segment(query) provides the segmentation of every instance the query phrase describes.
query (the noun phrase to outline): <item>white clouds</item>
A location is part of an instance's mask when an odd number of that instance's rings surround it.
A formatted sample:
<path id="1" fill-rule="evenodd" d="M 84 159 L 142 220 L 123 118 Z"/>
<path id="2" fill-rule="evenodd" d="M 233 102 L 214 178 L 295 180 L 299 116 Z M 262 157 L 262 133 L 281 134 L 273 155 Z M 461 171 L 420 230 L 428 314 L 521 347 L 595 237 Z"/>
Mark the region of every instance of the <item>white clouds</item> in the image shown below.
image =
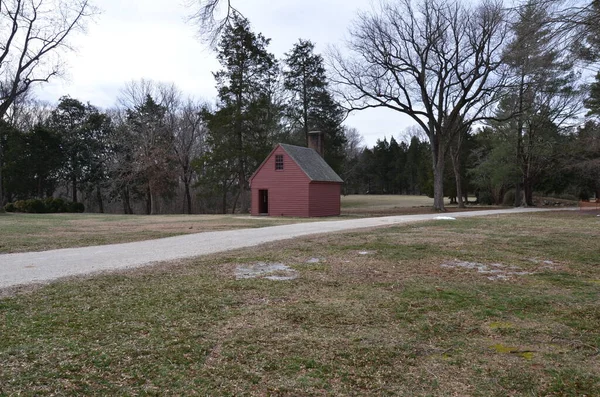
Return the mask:
<path id="1" fill-rule="evenodd" d="M 68 65 L 68 79 L 64 81 L 55 81 L 39 90 L 42 99 L 53 101 L 66 94 L 105 108 L 113 106 L 119 91 L 126 82 L 143 78 L 174 83 L 187 94 L 211 100 L 216 96 L 215 84 L 212 74 L 219 66 L 214 54 L 195 37 L 196 29 L 185 21 L 191 10 L 186 8 L 179 1 L 159 0 L 105 0 L 99 5 L 103 11 L 95 23 L 90 24 L 86 35 L 76 37 L 71 41 L 78 51 L 65 58 Z M 359 8 L 365 8 L 365 2 L 358 0 L 307 0 L 303 1 L 249 0 L 239 0 L 237 7 L 250 21 L 254 30 L 272 39 L 270 50 L 280 59 L 299 38 L 308 39 L 316 43 L 317 51 L 323 53 L 329 44 L 341 45 L 350 24 Z M 385 135 L 397 135 L 410 123 L 407 118 L 386 110 L 371 110 L 350 115 L 347 124 L 358 128 L 370 146 Z"/>

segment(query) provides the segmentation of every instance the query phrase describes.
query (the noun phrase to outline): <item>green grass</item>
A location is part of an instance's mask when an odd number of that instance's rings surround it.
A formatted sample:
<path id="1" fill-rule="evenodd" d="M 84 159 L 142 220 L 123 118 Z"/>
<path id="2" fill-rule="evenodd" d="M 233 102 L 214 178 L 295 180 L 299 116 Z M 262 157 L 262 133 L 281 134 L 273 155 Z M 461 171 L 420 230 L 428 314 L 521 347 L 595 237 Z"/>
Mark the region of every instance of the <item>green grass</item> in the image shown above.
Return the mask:
<path id="1" fill-rule="evenodd" d="M 560 213 L 551 213 L 431 222 L 365 231 L 311 237 L 175 264 L 168 264 L 130 272 L 59 282 L 0 300 L 0 395 L 373 395 L 408 396 L 600 396 L 600 306 L 600 225 L 597 217 Z M 288 264 L 300 274 L 296 281 L 278 282 L 261 279 L 235 280 L 233 273 L 237 265 L 264 261 Z M 493 281 L 475 270 L 440 266 L 455 261 L 472 261 L 484 264 L 501 263 L 534 274 L 513 276 L 507 281 Z M 306 264 L 310 258 L 324 258 L 320 263 Z"/>

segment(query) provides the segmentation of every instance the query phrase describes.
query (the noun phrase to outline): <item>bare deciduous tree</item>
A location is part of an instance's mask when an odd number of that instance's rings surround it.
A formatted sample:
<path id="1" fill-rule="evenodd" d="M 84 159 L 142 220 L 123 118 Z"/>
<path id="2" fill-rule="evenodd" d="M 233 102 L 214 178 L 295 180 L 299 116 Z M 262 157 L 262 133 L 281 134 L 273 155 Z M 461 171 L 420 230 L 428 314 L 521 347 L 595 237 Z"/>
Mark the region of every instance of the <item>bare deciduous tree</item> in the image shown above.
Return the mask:
<path id="1" fill-rule="evenodd" d="M 227 26 L 229 26 L 235 14 L 241 16 L 240 12 L 232 6 L 231 0 L 191 0 L 188 4 L 197 10 L 191 15 L 189 19 L 198 26 L 200 37 L 206 41 L 211 47 L 215 47 L 221 34 Z"/>
<path id="2" fill-rule="evenodd" d="M 35 84 L 48 81 L 62 72 L 63 64 L 60 59 L 61 53 L 70 49 L 68 38 L 72 33 L 83 30 L 85 21 L 97 11 L 87 0 L 1 0 L 0 5 L 0 119 L 4 119 L 11 106 Z M 4 204 L 2 176 L 0 169 L 0 205 Z M 3 149 L 0 139 L 0 164 L 2 163 Z"/>
<path id="3" fill-rule="evenodd" d="M 206 127 L 201 112 L 205 105 L 189 99 L 178 112 L 177 123 L 174 133 L 174 149 L 180 170 L 180 178 L 184 185 L 184 198 L 183 213 L 192 214 L 192 202 L 190 189 L 194 176 L 195 172 L 192 164 L 193 160 L 201 157 L 205 149 Z"/>
<path id="4" fill-rule="evenodd" d="M 7 111 L 15 100 L 29 90 L 34 83 L 47 82 L 52 78 L 62 73 L 63 67 L 60 56 L 64 51 L 71 49 L 67 39 L 75 32 L 83 30 L 86 20 L 97 12 L 87 0 L 9 0 L 1 2 L 0 13 L 0 68 L 0 118 L 3 118 Z"/>
<path id="5" fill-rule="evenodd" d="M 472 7 L 455 1 L 421 0 L 417 3 L 410 0 L 400 0 L 382 4 L 373 12 L 361 14 L 352 31 L 349 44 L 350 56 L 345 56 L 338 50 L 332 50 L 330 56 L 338 91 L 350 111 L 378 107 L 384 107 L 409 115 L 426 133 L 431 144 L 434 176 L 434 209 L 444 211 L 443 190 L 444 161 L 451 141 L 460 128 L 461 120 L 466 127 L 491 117 L 489 110 L 497 100 L 496 95 L 503 83 L 503 77 L 498 73 L 502 68 L 501 50 L 506 36 L 505 12 L 500 1 L 486 0 Z"/>

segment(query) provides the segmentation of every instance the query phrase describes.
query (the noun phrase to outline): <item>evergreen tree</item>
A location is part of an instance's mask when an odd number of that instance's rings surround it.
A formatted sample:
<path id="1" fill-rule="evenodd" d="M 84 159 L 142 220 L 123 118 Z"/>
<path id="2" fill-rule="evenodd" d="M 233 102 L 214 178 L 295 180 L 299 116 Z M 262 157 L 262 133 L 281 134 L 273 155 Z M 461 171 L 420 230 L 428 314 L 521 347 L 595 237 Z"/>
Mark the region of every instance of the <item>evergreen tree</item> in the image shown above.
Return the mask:
<path id="1" fill-rule="evenodd" d="M 509 133 L 513 135 L 516 148 L 516 164 L 520 172 L 519 180 L 515 181 L 516 190 L 514 206 L 520 206 L 523 191 L 527 205 L 533 205 L 533 190 L 539 174 L 540 159 L 546 160 L 548 143 L 544 138 L 555 137 L 554 131 L 574 116 L 578 109 L 578 93 L 575 86 L 577 76 L 573 69 L 573 64 L 566 51 L 562 52 L 551 25 L 547 24 L 548 18 L 547 4 L 530 0 L 518 9 L 519 17 L 512 27 L 514 36 L 505 51 L 505 61 L 514 73 L 514 87 L 501 103 L 498 118 L 514 117 L 507 125 Z"/>
<path id="2" fill-rule="evenodd" d="M 218 59 L 223 69 L 214 74 L 217 83 L 218 95 L 218 110 L 213 114 L 207 114 L 206 120 L 208 124 L 209 134 L 207 139 L 211 153 L 206 159 L 206 164 L 212 167 L 226 167 L 222 172 L 213 172 L 217 175 L 228 175 L 235 172 L 235 194 L 234 209 L 239 201 L 241 212 L 247 212 L 249 204 L 249 186 L 248 179 L 272 147 L 272 138 L 279 122 L 278 108 L 273 104 L 273 96 L 279 71 L 275 57 L 267 49 L 270 41 L 261 34 L 256 34 L 251 31 L 249 22 L 236 14 L 221 38 L 218 48 Z"/>
<path id="3" fill-rule="evenodd" d="M 286 113 L 291 122 L 292 132 L 303 137 L 297 141 L 302 141 L 308 146 L 308 132 L 313 131 L 321 131 L 325 137 L 324 154 L 325 159 L 332 168 L 338 172 L 342 171 L 344 159 L 344 153 L 345 137 L 342 125 L 344 118 L 344 111 L 334 99 L 328 88 L 326 73 L 322 56 L 314 53 L 314 46 L 312 42 L 300 39 L 286 56 L 284 61 L 287 67 L 284 73 L 284 87 L 290 94 Z"/>
<path id="4" fill-rule="evenodd" d="M 61 137 L 65 159 L 62 172 L 63 179 L 71 185 L 72 202 L 78 202 L 78 192 L 91 184 L 97 187 L 105 176 L 104 165 L 106 154 L 107 138 L 110 128 L 110 120 L 96 108 L 89 104 L 85 104 L 76 99 L 66 96 L 61 98 L 56 108 L 52 112 L 50 119 L 49 127 L 55 130 Z"/>
<path id="5" fill-rule="evenodd" d="M 40 124 L 37 125 L 29 131 L 21 132 L 3 122 L 0 122 L 3 129 L 7 129 L 5 160 L 3 169 L 5 180 L 6 197 L 10 201 L 25 199 L 51 197 L 56 188 L 65 159 L 63 149 L 62 136 L 52 129 Z"/>
<path id="6" fill-rule="evenodd" d="M 594 116 L 600 118 L 600 72 L 598 72 L 595 78 L 595 80 L 590 87 L 589 96 L 585 102 L 585 106 L 589 111 L 587 115 L 590 116 Z"/>

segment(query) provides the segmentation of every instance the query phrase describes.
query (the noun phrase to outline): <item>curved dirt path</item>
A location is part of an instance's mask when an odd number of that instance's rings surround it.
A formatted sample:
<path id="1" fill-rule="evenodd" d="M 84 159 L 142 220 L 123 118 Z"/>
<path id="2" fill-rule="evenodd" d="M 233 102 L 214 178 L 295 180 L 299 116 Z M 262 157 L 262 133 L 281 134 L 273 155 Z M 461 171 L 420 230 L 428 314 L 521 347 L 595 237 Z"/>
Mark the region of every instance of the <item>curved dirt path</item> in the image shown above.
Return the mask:
<path id="1" fill-rule="evenodd" d="M 65 277 L 143 266 L 151 263 L 188 258 L 259 245 L 264 243 L 309 235 L 407 223 L 435 219 L 440 214 L 427 214 L 425 215 L 411 215 L 302 223 L 260 228 L 200 233 L 139 242 L 25 253 L 6 254 L 0 255 L 0 289 L 22 285 L 47 282 Z M 547 211 L 551 209 L 519 208 L 513 209 L 461 212 L 451 213 L 447 215 L 456 218 Z"/>

